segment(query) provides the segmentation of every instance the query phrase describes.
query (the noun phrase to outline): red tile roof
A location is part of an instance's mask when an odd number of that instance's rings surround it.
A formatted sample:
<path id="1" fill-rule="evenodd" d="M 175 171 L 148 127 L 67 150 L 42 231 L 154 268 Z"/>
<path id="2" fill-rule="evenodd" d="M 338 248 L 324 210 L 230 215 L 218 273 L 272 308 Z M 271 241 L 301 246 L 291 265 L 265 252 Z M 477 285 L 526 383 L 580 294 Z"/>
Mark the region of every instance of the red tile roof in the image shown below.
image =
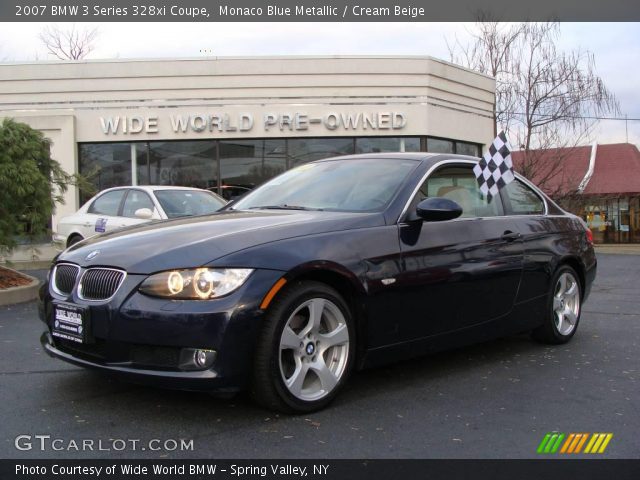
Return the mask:
<path id="1" fill-rule="evenodd" d="M 637 147 L 631 144 L 612 144 L 598 146 L 594 173 L 583 194 L 591 194 L 595 195 L 608 194 L 619 194 L 640 193 L 640 153 Z"/>
<path id="2" fill-rule="evenodd" d="M 617 195 L 640 194 L 640 152 L 635 145 L 626 143 L 619 144 L 597 144 L 594 171 L 582 194 L 588 195 Z M 556 193 L 564 194 L 576 191 L 588 170 L 592 146 L 541 150 L 529 152 L 530 157 L 535 164 L 532 172 L 527 172 L 534 183 L 539 183 L 543 189 L 552 195 Z M 525 167 L 525 161 L 524 152 L 519 151 L 512 154 L 515 171 L 522 171 Z M 560 161 L 560 168 L 555 167 Z"/>

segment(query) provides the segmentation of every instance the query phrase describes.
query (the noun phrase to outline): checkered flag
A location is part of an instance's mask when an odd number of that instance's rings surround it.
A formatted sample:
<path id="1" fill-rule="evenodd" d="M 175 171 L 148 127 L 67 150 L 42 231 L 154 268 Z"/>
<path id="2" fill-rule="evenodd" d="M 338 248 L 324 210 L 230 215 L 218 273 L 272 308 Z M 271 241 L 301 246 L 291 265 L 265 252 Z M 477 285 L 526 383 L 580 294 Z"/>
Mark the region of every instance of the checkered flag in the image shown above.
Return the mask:
<path id="1" fill-rule="evenodd" d="M 514 175 L 510 149 L 504 132 L 502 131 L 494 140 L 488 150 L 480 161 L 473 169 L 481 191 L 489 203 L 493 197 L 497 195 L 500 189 L 515 179 Z"/>

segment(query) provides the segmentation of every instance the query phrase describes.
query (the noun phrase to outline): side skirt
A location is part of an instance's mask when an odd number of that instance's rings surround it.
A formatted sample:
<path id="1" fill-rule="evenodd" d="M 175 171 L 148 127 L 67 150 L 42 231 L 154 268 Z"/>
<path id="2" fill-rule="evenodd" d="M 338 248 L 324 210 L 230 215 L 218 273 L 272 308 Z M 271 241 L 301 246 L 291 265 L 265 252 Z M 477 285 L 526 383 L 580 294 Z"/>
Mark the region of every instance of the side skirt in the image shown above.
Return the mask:
<path id="1" fill-rule="evenodd" d="M 363 368 L 370 368 L 419 356 L 427 355 L 446 350 L 483 342 L 502 337 L 526 332 L 542 324 L 546 305 L 546 296 L 543 296 L 515 305 L 513 310 L 508 314 L 500 318 L 455 331 L 372 349 L 366 351 L 361 364 Z"/>

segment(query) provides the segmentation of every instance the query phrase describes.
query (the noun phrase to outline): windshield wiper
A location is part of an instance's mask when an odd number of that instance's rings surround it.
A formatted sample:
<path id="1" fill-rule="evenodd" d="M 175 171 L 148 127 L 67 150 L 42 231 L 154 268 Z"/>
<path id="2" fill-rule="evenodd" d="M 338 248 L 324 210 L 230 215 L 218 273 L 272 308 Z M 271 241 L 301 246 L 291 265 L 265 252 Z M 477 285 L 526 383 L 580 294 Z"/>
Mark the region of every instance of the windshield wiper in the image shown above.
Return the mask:
<path id="1" fill-rule="evenodd" d="M 302 206 L 292 205 L 288 205 L 284 204 L 282 205 L 269 205 L 249 207 L 249 210 L 254 209 L 271 209 L 290 210 L 294 210 L 311 211 L 309 210 L 318 211 L 323 210 L 319 208 L 311 208 Z"/>

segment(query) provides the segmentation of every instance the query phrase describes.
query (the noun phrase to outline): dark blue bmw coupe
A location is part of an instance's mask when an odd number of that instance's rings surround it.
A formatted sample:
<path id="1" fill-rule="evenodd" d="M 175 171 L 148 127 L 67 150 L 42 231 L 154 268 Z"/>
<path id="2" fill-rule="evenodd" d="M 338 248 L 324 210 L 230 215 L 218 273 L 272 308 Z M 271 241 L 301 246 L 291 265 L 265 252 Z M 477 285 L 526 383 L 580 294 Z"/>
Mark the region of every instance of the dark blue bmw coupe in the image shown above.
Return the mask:
<path id="1" fill-rule="evenodd" d="M 354 369 L 519 332 L 531 332 L 535 339 L 554 344 L 569 342 L 578 327 L 581 310 L 597 271 L 591 234 L 581 219 L 564 211 L 520 175 L 488 201 L 481 193 L 472 170 L 478 159 L 462 156 L 402 153 L 352 156 L 316 161 L 285 172 L 212 215 L 163 221 L 93 237 L 69 248 L 57 257 L 41 294 L 41 316 L 47 327 L 41 339 L 47 354 L 80 366 L 95 368 L 129 380 L 180 389 L 233 392 L 246 388 L 266 407 L 289 412 L 306 412 L 325 407 L 336 395 Z"/>

